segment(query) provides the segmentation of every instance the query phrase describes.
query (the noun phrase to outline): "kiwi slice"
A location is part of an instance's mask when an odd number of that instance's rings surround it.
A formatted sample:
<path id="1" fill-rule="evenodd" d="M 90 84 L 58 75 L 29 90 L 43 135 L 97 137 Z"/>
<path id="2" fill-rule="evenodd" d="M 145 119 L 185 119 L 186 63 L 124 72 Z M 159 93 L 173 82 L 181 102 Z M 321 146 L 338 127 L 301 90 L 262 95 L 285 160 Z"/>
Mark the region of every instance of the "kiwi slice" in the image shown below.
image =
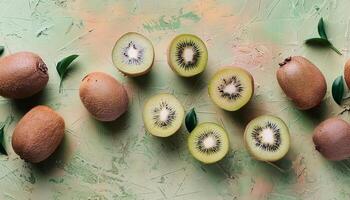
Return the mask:
<path id="1" fill-rule="evenodd" d="M 180 129 L 184 118 L 184 111 L 183 107 L 179 101 L 177 100 L 175 96 L 168 94 L 159 94 L 152 97 L 145 103 L 143 113 L 143 120 L 146 128 L 148 132 L 155 136 L 162 137 L 166 137 L 170 136 Z"/>
<path id="2" fill-rule="evenodd" d="M 179 75 L 185 77 L 189 77 L 194 76 L 204 71 L 206 67 L 208 58 L 208 52 L 206 47 L 203 41 L 198 37 L 194 35 L 188 34 L 182 34 L 177 36 L 171 41 L 170 46 L 168 50 L 168 63 L 171 68 L 175 72 Z"/>
<path id="3" fill-rule="evenodd" d="M 220 160 L 228 153 L 229 147 L 229 142 L 228 135 L 224 129 L 220 126 L 214 123 L 207 122 L 199 125 L 191 132 L 188 141 L 188 146 L 189 150 L 193 157 L 202 162 L 207 164 L 214 163 Z"/>
<path id="4" fill-rule="evenodd" d="M 117 69 L 126 75 L 132 77 L 140 76 L 145 74 L 150 71 L 154 60 L 154 50 L 151 41 L 144 36 L 138 33 L 133 32 L 129 32 L 121 36 L 117 41 L 113 49 L 112 54 L 112 60 Z"/>
<path id="5" fill-rule="evenodd" d="M 268 115 L 263 115 L 252 120 L 246 127 L 244 135 L 244 139 L 246 147 L 250 154 L 258 160 L 267 161 L 276 161 L 280 159 L 285 156 L 288 151 L 290 147 L 290 136 L 288 128 L 284 122 L 279 118 L 274 116 Z"/>
<path id="6" fill-rule="evenodd" d="M 252 96 L 254 91 L 254 81 L 250 73 L 243 69 L 238 67 L 232 67 L 230 68 L 226 68 L 219 71 L 213 76 L 209 83 L 208 90 L 209 95 L 214 103 L 221 108 L 230 111 L 235 111 L 239 109 L 248 103 Z"/>

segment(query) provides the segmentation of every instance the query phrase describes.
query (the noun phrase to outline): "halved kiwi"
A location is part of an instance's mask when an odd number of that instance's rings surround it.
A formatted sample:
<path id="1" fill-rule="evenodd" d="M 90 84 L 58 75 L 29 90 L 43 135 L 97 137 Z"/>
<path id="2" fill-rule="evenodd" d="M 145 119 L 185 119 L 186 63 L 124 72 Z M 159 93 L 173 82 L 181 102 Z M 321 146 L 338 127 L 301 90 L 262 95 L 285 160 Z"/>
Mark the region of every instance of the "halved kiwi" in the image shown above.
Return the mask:
<path id="1" fill-rule="evenodd" d="M 228 153 L 229 147 L 229 142 L 228 135 L 224 128 L 214 123 L 206 122 L 197 126 L 190 134 L 188 141 L 188 146 L 189 150 L 193 157 L 202 162 L 207 164 L 214 163 L 220 160 Z"/>
<path id="2" fill-rule="evenodd" d="M 162 137 L 166 137 L 170 136 L 180 129 L 184 118 L 184 109 L 180 102 L 176 98 L 175 96 L 168 94 L 159 94 L 152 97 L 145 103 L 143 111 L 143 120 L 146 128 L 148 132 L 155 136 Z"/>
<path id="3" fill-rule="evenodd" d="M 171 68 L 175 72 L 179 75 L 185 77 L 189 77 L 194 76 L 204 71 L 207 65 L 208 56 L 208 52 L 206 46 L 202 40 L 198 37 L 194 35 L 190 34 L 182 34 L 175 37 L 171 42 L 168 51 L 168 63 Z"/>
<path id="4" fill-rule="evenodd" d="M 252 120 L 246 127 L 244 135 L 244 140 L 246 147 L 248 151 L 252 156 L 258 160 L 265 161 L 276 161 L 280 159 L 285 156 L 288 151 L 290 147 L 290 136 L 288 128 L 284 122 L 280 118 L 270 115 L 263 115 Z"/>
<path id="5" fill-rule="evenodd" d="M 144 36 L 138 33 L 133 32 L 129 32 L 121 36 L 117 41 L 113 49 L 112 54 L 112 60 L 117 69 L 126 75 L 132 77 L 140 76 L 145 74 L 150 71 L 153 64 L 154 58 L 154 50 L 151 41 Z"/>
<path id="6" fill-rule="evenodd" d="M 247 104 L 253 95 L 254 89 L 254 82 L 253 78 L 250 73 L 243 69 L 238 67 L 232 67 L 230 68 L 226 68 L 219 71 L 213 76 L 209 83 L 208 90 L 209 95 L 214 103 L 223 109 L 230 111 L 235 111 Z"/>

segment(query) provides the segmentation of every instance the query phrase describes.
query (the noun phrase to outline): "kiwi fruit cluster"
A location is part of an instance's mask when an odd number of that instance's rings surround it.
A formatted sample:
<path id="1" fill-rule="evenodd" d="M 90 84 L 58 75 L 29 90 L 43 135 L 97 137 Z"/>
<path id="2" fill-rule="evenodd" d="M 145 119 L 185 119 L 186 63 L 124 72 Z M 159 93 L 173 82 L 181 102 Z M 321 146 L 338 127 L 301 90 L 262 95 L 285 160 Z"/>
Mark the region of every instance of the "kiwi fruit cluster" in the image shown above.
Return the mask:
<path id="1" fill-rule="evenodd" d="M 45 106 L 36 106 L 22 117 L 16 126 L 12 139 L 12 145 L 15 152 L 23 159 L 29 162 L 36 163 L 41 162 L 49 157 L 60 144 L 64 135 L 65 123 L 62 117 L 50 108 Z M 287 57 L 281 64 L 276 74 L 278 83 L 288 98 L 292 100 L 297 108 L 301 110 L 307 110 L 315 107 L 320 104 L 326 93 L 327 89 L 325 78 L 320 70 L 309 60 L 300 56 Z M 29 97 L 41 91 L 46 85 L 49 79 L 48 69 L 42 59 L 36 54 L 29 52 L 19 52 L 0 59 L 0 95 L 7 98 L 19 99 Z M 94 119 L 101 121 L 114 121 L 128 111 L 129 99 L 125 87 L 113 77 L 103 72 L 92 72 L 85 76 L 80 84 L 79 95 L 82 103 Z M 289 130 L 285 122 L 277 116 L 269 115 L 262 115 L 250 121 L 245 128 L 243 140 L 246 148 L 253 158 L 263 161 L 272 162 L 282 159 L 290 150 L 291 140 Z M 237 111 L 250 102 L 254 93 L 254 78 L 246 69 L 235 66 L 221 68 L 211 78 L 208 85 L 208 95 L 215 105 L 226 111 Z M 139 33 L 130 32 L 121 36 L 116 42 L 112 51 L 112 61 L 116 68 L 126 76 L 135 77 L 147 74 L 151 70 L 155 57 L 154 49 L 150 40 Z M 173 94 L 158 94 L 151 97 L 145 102 L 142 112 L 142 116 L 145 128 L 151 135 L 158 137 L 169 137 L 179 131 L 185 118 L 185 110 L 181 103 Z M 206 69 L 208 61 L 208 51 L 204 42 L 197 36 L 190 34 L 180 34 L 171 41 L 167 53 L 167 60 L 170 67 L 177 75 L 184 77 L 190 77 L 198 75 Z M 196 159 L 203 163 L 209 164 L 218 162 L 229 152 L 230 144 L 229 135 L 223 127 L 215 123 L 209 122 L 204 122 L 195 127 L 188 136 L 187 144 L 190 154 Z M 314 131 L 313 139 L 316 149 L 325 157 L 330 160 L 342 160 L 350 157 L 350 124 L 338 118 L 331 118 L 321 123 Z M 350 61 L 345 64 L 344 75 L 346 83 L 350 86 Z"/>

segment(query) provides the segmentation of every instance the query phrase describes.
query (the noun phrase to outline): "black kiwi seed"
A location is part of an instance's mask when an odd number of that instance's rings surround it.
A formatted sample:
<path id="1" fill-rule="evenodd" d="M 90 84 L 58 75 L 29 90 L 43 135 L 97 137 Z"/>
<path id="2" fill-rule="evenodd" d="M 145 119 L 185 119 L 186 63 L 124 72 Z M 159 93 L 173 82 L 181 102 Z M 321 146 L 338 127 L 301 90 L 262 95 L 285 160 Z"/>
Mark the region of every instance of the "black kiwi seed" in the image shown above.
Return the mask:
<path id="1" fill-rule="evenodd" d="M 264 127 L 258 126 L 257 126 L 253 129 L 252 136 L 256 142 L 255 145 L 260 148 L 267 151 L 274 151 L 278 150 L 278 149 L 281 144 L 281 139 L 280 130 L 277 126 L 276 124 L 269 122 L 268 121 Z M 271 129 L 273 132 L 274 138 L 274 142 L 273 144 L 263 143 L 261 134 L 264 129 Z"/>
<path id="2" fill-rule="evenodd" d="M 182 41 L 177 44 L 176 56 L 176 60 L 181 68 L 183 68 L 186 70 L 190 70 L 194 68 L 196 68 L 198 61 L 201 56 L 201 52 L 198 46 L 195 42 L 191 41 Z M 191 61 L 188 61 L 186 62 L 183 56 L 183 54 L 186 48 L 192 48 L 193 53 L 193 57 Z"/>
<path id="3" fill-rule="evenodd" d="M 176 113 L 175 109 L 168 105 L 168 103 L 164 101 L 162 101 L 161 103 L 160 101 L 159 107 L 154 108 L 153 110 L 153 114 L 154 124 L 159 127 L 164 128 L 166 128 L 171 125 L 175 118 L 176 114 Z M 160 113 L 164 108 L 169 111 L 168 117 L 166 121 L 161 121 L 160 118 Z"/>
<path id="4" fill-rule="evenodd" d="M 139 65 L 143 63 L 144 57 L 144 49 L 138 45 L 131 41 L 127 46 L 123 48 L 121 52 L 123 57 L 124 57 L 124 63 L 130 65 Z M 128 51 L 131 48 L 136 49 L 138 53 L 137 58 L 133 58 L 129 56 Z"/>
<path id="5" fill-rule="evenodd" d="M 203 153 L 210 154 L 214 153 L 220 150 L 221 144 L 221 142 L 219 134 L 214 131 L 210 130 L 206 130 L 208 131 L 204 131 L 200 136 L 198 136 L 196 145 L 199 151 Z M 216 146 L 210 148 L 206 148 L 204 145 L 204 140 L 209 137 L 214 137 L 216 141 Z"/>
<path id="6" fill-rule="evenodd" d="M 221 93 L 221 97 L 226 98 L 228 98 L 230 100 L 236 100 L 241 97 L 241 93 L 244 89 L 240 81 L 236 76 L 232 76 L 231 78 L 227 79 L 223 78 L 222 81 L 222 85 L 221 83 L 218 87 L 219 92 Z M 231 94 L 224 91 L 224 89 L 228 84 L 233 84 L 237 89 L 237 91 Z"/>

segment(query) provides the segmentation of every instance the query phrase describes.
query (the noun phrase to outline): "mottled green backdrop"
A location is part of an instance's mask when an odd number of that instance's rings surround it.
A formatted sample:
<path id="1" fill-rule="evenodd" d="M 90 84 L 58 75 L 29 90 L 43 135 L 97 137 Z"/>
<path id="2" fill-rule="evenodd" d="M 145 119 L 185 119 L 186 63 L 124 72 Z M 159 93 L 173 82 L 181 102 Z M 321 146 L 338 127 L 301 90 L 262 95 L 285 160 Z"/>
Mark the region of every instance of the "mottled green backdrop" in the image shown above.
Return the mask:
<path id="1" fill-rule="evenodd" d="M 95 199 L 140 199 L 155 200 L 159 199 L 208 200 L 251 200 L 258 199 L 287 200 L 291 199 L 342 200 L 350 199 L 350 161 L 330 162 L 322 158 L 314 149 L 311 138 L 313 128 L 322 120 L 339 114 L 342 108 L 335 104 L 328 89 L 327 96 L 320 107 L 306 112 L 296 110 L 278 86 L 275 75 L 279 62 L 289 55 L 303 55 L 315 63 L 325 75 L 329 88 L 333 80 L 342 73 L 344 64 L 349 54 L 350 25 L 349 12 L 350 1 L 344 0 L 144 0 L 0 0 L 0 44 L 6 47 L 5 54 L 26 50 L 35 52 L 42 56 L 49 68 L 50 80 L 44 92 L 28 100 L 14 101 L 0 98 L 0 120 L 10 122 L 5 129 L 5 145 L 10 156 L 0 156 L 0 199 L 8 200 Z M 161 92 L 175 93 L 187 110 L 195 106 L 200 121 L 214 121 L 224 126 L 229 133 L 231 145 L 230 153 L 223 161 L 213 165 L 203 165 L 192 158 L 186 147 L 187 132 L 183 127 L 176 136 L 166 139 L 153 138 L 145 132 L 141 117 L 141 111 L 144 100 L 152 95 Z M 42 164 L 34 165 L 23 162 L 13 151 L 11 145 L 11 135 L 18 120 L 33 106 L 39 104 L 49 105 L 65 118 L 67 130 L 63 143 L 52 157 Z M 132 99 L 128 113 L 113 123 L 101 123 L 91 118 L 80 102 L 78 92 L 80 81 L 90 71 L 103 71 L 111 74 L 126 85 Z M 243 146 L 242 135 L 245 125 L 254 117 L 265 113 L 277 115 L 286 121 L 291 131 L 292 147 L 287 157 L 275 166 L 253 160 Z M 218 68 L 231 65 L 240 66 L 251 72 L 255 79 L 255 95 L 250 104 L 239 112 L 231 113 L 223 111 L 212 105 L 207 93 L 207 81 Z M 130 79 L 124 77 L 113 67 L 110 54 L 116 39 L 127 31 L 141 32 L 154 43 L 156 54 L 154 66 L 150 74 L 141 78 Z M 209 52 L 208 68 L 203 75 L 190 79 L 180 78 L 171 71 L 166 62 L 166 49 L 171 39 L 178 33 L 195 33 L 206 42 Z M 307 38 L 317 35 L 317 22 L 322 15 L 325 19 L 327 33 L 332 42 L 344 53 L 342 57 L 327 49 L 307 48 L 302 42 Z M 54 67 L 60 59 L 73 53 L 81 55 L 63 84 L 63 92 L 59 93 L 59 77 Z M 349 121 L 349 116 L 346 112 L 342 117 Z"/>

